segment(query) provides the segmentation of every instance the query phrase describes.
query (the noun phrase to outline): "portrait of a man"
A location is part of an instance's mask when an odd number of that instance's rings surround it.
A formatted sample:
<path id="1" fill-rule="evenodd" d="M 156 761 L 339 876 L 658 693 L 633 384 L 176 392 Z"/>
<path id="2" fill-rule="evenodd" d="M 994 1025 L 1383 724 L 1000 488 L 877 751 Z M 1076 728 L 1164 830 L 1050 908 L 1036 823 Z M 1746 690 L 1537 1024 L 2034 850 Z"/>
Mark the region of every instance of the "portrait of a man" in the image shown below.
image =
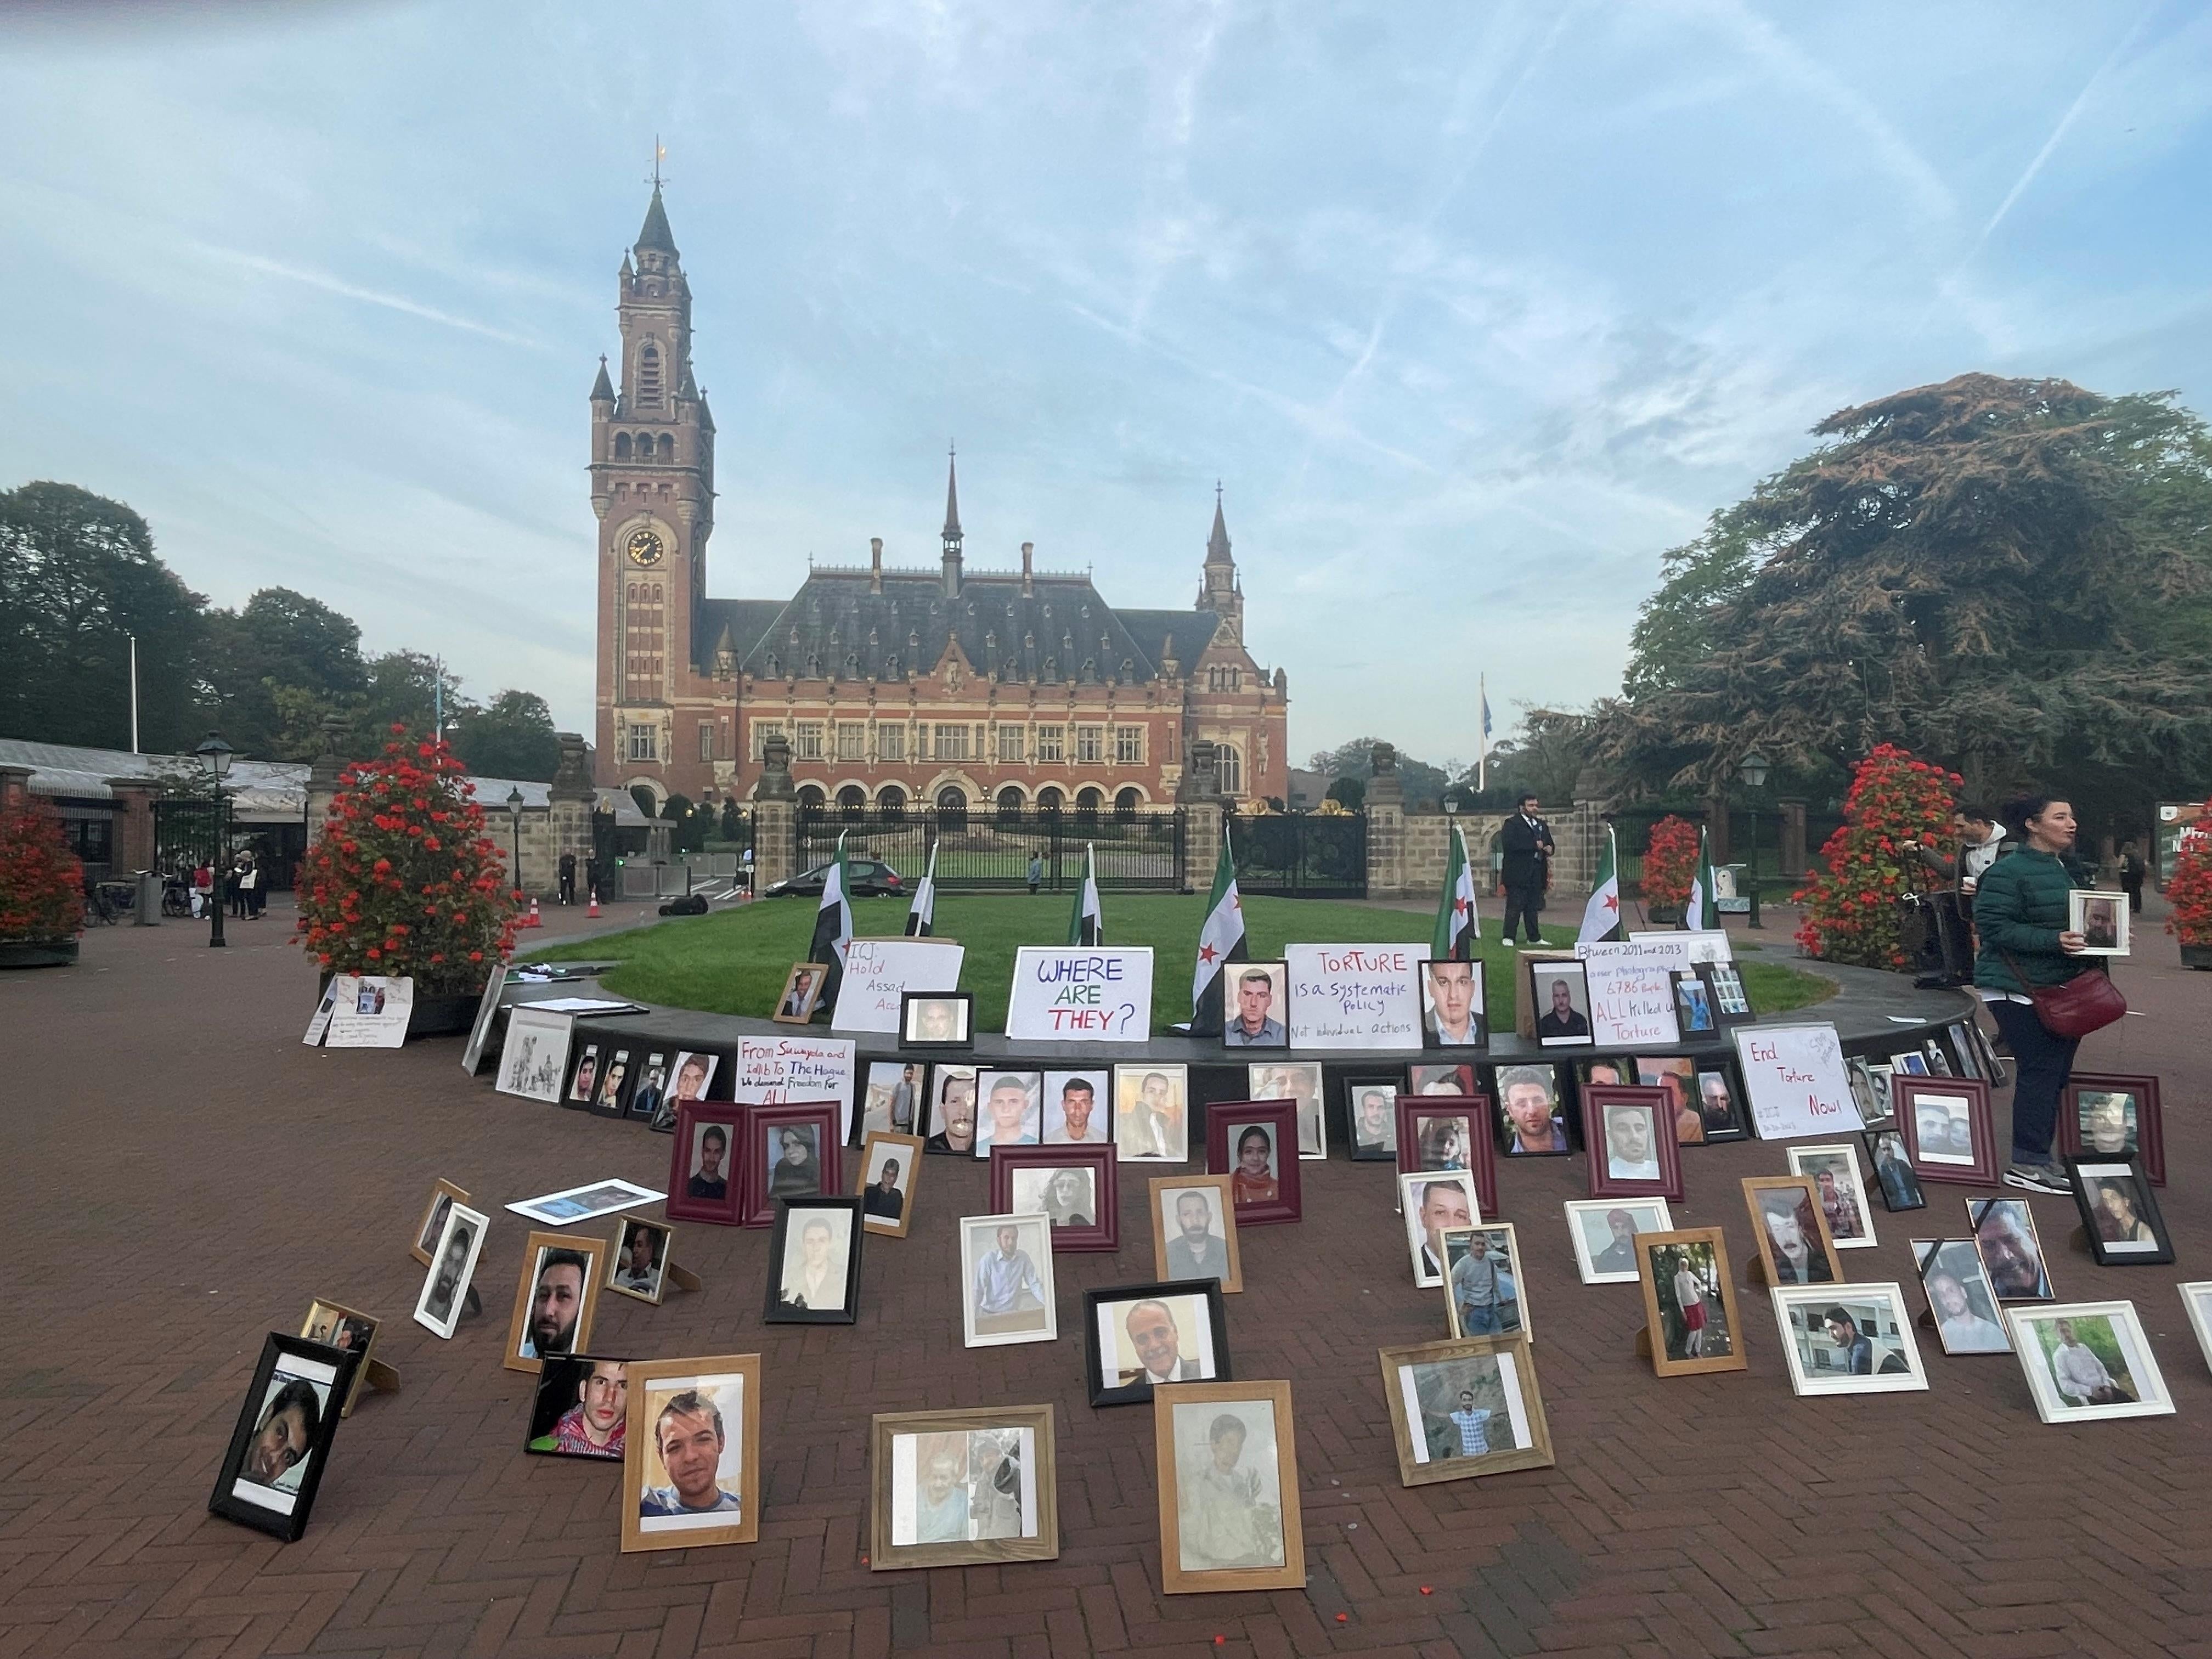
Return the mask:
<path id="1" fill-rule="evenodd" d="M 948 1045 L 966 1042 L 969 1005 L 963 997 L 914 997 L 906 1005 L 907 1022 L 906 1040 L 915 1044 Z"/>
<path id="2" fill-rule="evenodd" d="M 1520 1156 L 1565 1153 L 1570 1147 L 1553 1070 L 1550 1066 L 1510 1066 L 1498 1067 L 1496 1080 L 1499 1093 L 1499 1109 L 1507 1136 L 1507 1154 Z"/>
<path id="3" fill-rule="evenodd" d="M 1049 1251 L 1039 1223 L 989 1218 L 963 1222 L 963 1246 L 969 1259 L 969 1313 L 970 1339 L 1031 1339 L 1050 1334 L 1052 1297 L 1038 1263 L 1040 1256 L 1049 1264 Z"/>
<path id="4" fill-rule="evenodd" d="M 790 973 L 784 994 L 779 1003 L 774 1018 L 785 1022 L 805 1021 L 811 1016 L 822 976 L 821 972 L 812 966 L 794 966 Z"/>
<path id="5" fill-rule="evenodd" d="M 788 1212 L 778 1298 L 782 1310 L 816 1312 L 840 1310 L 846 1307 L 848 1292 L 848 1267 L 851 1241 L 849 1212 L 844 1209 L 794 1208 Z"/>
<path id="6" fill-rule="evenodd" d="M 572 1351 L 574 1343 L 578 1322 L 586 1304 L 588 1260 L 581 1252 L 564 1248 L 541 1249 L 519 1358 L 531 1360 Z"/>
<path id="7" fill-rule="evenodd" d="M 1822 1316 L 1823 1326 L 1838 1357 L 1833 1368 L 1846 1375 L 1872 1375 L 1875 1370 L 1874 1344 L 1869 1336 L 1862 1331 L 1853 1313 L 1838 1304 L 1827 1310 Z"/>
<path id="8" fill-rule="evenodd" d="M 1540 1012 L 1534 1025 L 1539 1042 L 1546 1046 L 1589 1042 L 1592 1034 L 1589 1016 L 1586 971 L 1579 964 L 1536 965 L 1531 970 Z"/>
<path id="9" fill-rule="evenodd" d="M 1205 1297 L 1185 1296 L 1099 1304 L 1101 1352 L 1115 1357 L 1109 1374 L 1100 1381 L 1109 1389 L 1149 1388 L 1163 1382 L 1211 1380 L 1217 1375 L 1212 1356 L 1211 1331 Z"/>
<path id="10" fill-rule="evenodd" d="M 1396 1152 L 1396 1087 L 1391 1085 L 1364 1083 L 1352 1085 L 1350 1090 L 1352 1139 L 1356 1152 L 1364 1153 Z"/>
<path id="11" fill-rule="evenodd" d="M 1226 970 L 1233 975 L 1231 1006 L 1224 1023 L 1224 1046 L 1280 1048 L 1288 1046 L 1287 1030 L 1281 1016 L 1284 1011 L 1282 988 L 1285 971 L 1281 964 L 1260 965 L 1249 963 Z"/>
<path id="12" fill-rule="evenodd" d="M 727 1158 L 731 1133 L 724 1125 L 711 1122 L 702 1125 L 695 1131 L 691 1171 L 686 1183 L 687 1196 L 694 1200 L 724 1200 L 728 1197 Z"/>
<path id="13" fill-rule="evenodd" d="M 1942 1164 L 1972 1165 L 1975 1160 L 1969 1102 L 1962 1097 L 1918 1095 L 1915 1102 L 1914 1121 L 1919 1161 Z"/>
<path id="14" fill-rule="evenodd" d="M 655 1530 L 652 1523 L 712 1514 L 738 1519 L 744 1508 L 739 1492 L 725 1488 L 722 1468 L 729 1445 L 723 1413 L 712 1389 L 692 1388 L 674 1392 L 659 1403 L 651 1419 L 653 1446 L 666 1478 L 665 1485 L 648 1486 L 639 1497 L 639 1516 L 644 1530 Z"/>
<path id="15" fill-rule="evenodd" d="M 611 1057 L 602 1073 L 599 1088 L 592 1102 L 595 1109 L 608 1112 L 620 1111 L 623 1090 L 629 1070 L 630 1057 L 629 1050 L 619 1050 Z"/>
<path id="16" fill-rule="evenodd" d="M 240 1477 L 256 1485 L 287 1492 L 297 1492 L 325 1407 L 328 1390 L 301 1376 L 285 1376 L 281 1371 L 272 1376 L 267 1400 L 246 1445 Z"/>
<path id="17" fill-rule="evenodd" d="M 976 1103 L 977 1073 L 973 1066 L 939 1066 L 937 1069 L 937 1099 L 932 1119 L 932 1132 L 925 1142 L 926 1150 L 965 1155 L 973 1153 L 975 1147 L 977 1109 Z"/>
<path id="18" fill-rule="evenodd" d="M 1508 1334 L 1522 1328 L 1519 1315 L 1519 1292 L 1506 1230 L 1477 1228 L 1462 1235 L 1448 1231 L 1443 1236 L 1449 1265 L 1448 1279 L 1461 1337 Z"/>
<path id="19" fill-rule="evenodd" d="M 2125 1091 L 2083 1090 L 2078 1096 L 2076 1105 L 2081 1144 L 2087 1152 L 2104 1157 L 2131 1157 L 2137 1150 L 2136 1106 L 2133 1095 Z"/>
<path id="20" fill-rule="evenodd" d="M 1400 1176 L 1401 1200 L 1416 1283 L 1426 1288 L 1443 1285 L 1447 1255 L 1441 1235 L 1449 1229 L 1474 1226 L 1479 1216 L 1470 1175 L 1410 1175 Z"/>
<path id="21" fill-rule="evenodd" d="M 1771 1255 L 1777 1284 L 1798 1285 L 1835 1282 L 1838 1275 L 1820 1238 L 1818 1226 L 1801 1192 L 1792 1188 L 1762 1190 L 1757 1198 L 1760 1219 Z"/>
<path id="22" fill-rule="evenodd" d="M 445 1237 L 438 1249 L 417 1311 L 417 1316 L 441 1335 L 449 1336 L 458 1317 L 472 1265 L 472 1254 L 483 1224 L 483 1219 L 459 1215 L 451 1216 Z"/>
<path id="23" fill-rule="evenodd" d="M 1164 1247 L 1164 1278 L 1172 1280 L 1215 1279 L 1226 1284 L 1231 1275 L 1226 1238 L 1216 1213 L 1214 1193 L 1211 1188 L 1162 1188 L 1159 1201 L 1173 1224 Z"/>
<path id="24" fill-rule="evenodd" d="M 876 1153 L 877 1167 L 871 1170 L 862 1194 L 864 1217 L 894 1224 L 903 1218 L 906 1195 L 902 1188 L 904 1176 L 896 1147 L 878 1148 Z"/>
<path id="25" fill-rule="evenodd" d="M 1046 1073 L 1047 1105 L 1043 1139 L 1048 1144 L 1103 1146 L 1109 1142 L 1108 1121 L 1098 1099 L 1105 1074 L 1087 1073 Z"/>
<path id="26" fill-rule="evenodd" d="M 680 1053 L 677 1055 L 672 1094 L 675 1100 L 705 1100 L 720 1057 L 711 1054 Z"/>
<path id="27" fill-rule="evenodd" d="M 630 1099 L 628 1110 L 631 1116 L 650 1120 L 659 1118 L 665 1101 L 665 1055 L 653 1053 L 648 1056 Z"/>
<path id="28" fill-rule="evenodd" d="M 1424 1029 L 1425 1040 L 1432 1046 L 1481 1046 L 1486 1040 L 1481 1006 L 1480 963 L 1448 960 L 1424 963 Z"/>
<path id="29" fill-rule="evenodd" d="M 2055 1341 L 2047 1343 L 2049 1368 L 2057 1394 L 2066 1405 L 2075 1408 L 2133 1402 L 2137 1399 L 2123 1359 L 2117 1371 L 2082 1339 L 2082 1327 L 2103 1327 L 2100 1334 L 2118 1360 L 2121 1350 L 2113 1338 L 2109 1320 L 2061 1318 L 2055 1322 Z"/>
<path id="30" fill-rule="evenodd" d="M 1951 1240 L 1916 1243 L 1923 1284 L 1944 1352 L 1950 1354 L 2007 1352 L 2012 1349 L 1978 1256 L 1968 1241 Z"/>
<path id="31" fill-rule="evenodd" d="M 1117 1066 L 1115 1073 L 1118 1116 L 1116 1139 L 1119 1157 L 1126 1160 L 1182 1162 L 1189 1155 L 1184 1113 L 1187 1093 L 1187 1072 L 1180 1066 L 1170 1068 L 1139 1064 Z"/>
<path id="32" fill-rule="evenodd" d="M 616 1259 L 612 1284 L 617 1289 L 657 1300 L 659 1294 L 669 1231 L 650 1222 L 633 1219 L 623 1223 L 620 1247 Z"/>
<path id="33" fill-rule="evenodd" d="M 541 1454 L 620 1460 L 625 1452 L 628 1404 L 628 1364 L 623 1360 L 578 1356 L 571 1359 L 549 1361 L 542 1375 L 534 1421 L 548 1409 L 560 1410 L 550 1426 L 527 1443 L 526 1449 Z"/>
<path id="34" fill-rule="evenodd" d="M 1035 1073 L 987 1072 L 981 1074 L 984 1108 L 975 1149 L 977 1157 L 987 1157 L 993 1146 L 1040 1144 L 1038 1103 L 1042 1079 Z"/>
<path id="35" fill-rule="evenodd" d="M 1565 1207 L 1583 1283 L 1623 1282 L 1636 1279 L 1639 1273 L 1635 1240 L 1638 1232 L 1669 1231 L 1672 1226 L 1671 1215 L 1664 1199 L 1635 1198 L 1620 1200 L 1588 1200 L 1569 1201 Z"/>
<path id="36" fill-rule="evenodd" d="M 2049 1300 L 2053 1295 L 2028 1205 L 2025 1200 L 1972 1200 L 1969 1206 L 1976 1245 L 1996 1295 L 2002 1300 Z"/>
<path id="37" fill-rule="evenodd" d="M 1698 1074 L 1698 1106 L 1707 1139 L 1735 1133 L 1744 1127 L 1728 1073 L 1721 1070 L 1705 1070 Z"/>
<path id="38" fill-rule="evenodd" d="M 1658 1132 L 1654 1109 L 1642 1103 L 1613 1103 L 1603 1107 L 1602 1120 L 1606 1134 L 1607 1174 L 1614 1181 L 1657 1182 L 1664 1178 L 1658 1152 Z"/>

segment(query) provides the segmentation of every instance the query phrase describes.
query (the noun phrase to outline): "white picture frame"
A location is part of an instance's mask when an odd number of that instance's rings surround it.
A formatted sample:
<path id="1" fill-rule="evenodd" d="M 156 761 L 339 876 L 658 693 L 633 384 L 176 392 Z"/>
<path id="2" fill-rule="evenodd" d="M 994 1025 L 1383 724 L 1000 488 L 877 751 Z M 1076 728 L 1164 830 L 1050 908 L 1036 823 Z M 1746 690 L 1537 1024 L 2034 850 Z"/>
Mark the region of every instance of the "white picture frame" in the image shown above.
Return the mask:
<path id="1" fill-rule="evenodd" d="M 1056 1340 L 1058 1334 L 1055 1285 L 1049 1217 L 1040 1212 L 961 1218 L 961 1275 L 959 1287 L 964 1346 L 982 1347 Z M 1000 1231 L 1007 1227 L 1015 1230 L 1015 1254 L 1026 1257 L 1031 1297 L 1041 1296 L 1042 1307 L 1036 1319 L 984 1315 L 979 1297 L 979 1272 L 987 1256 L 1005 1254 Z"/>
<path id="2" fill-rule="evenodd" d="M 2183 1282 L 2175 1287 L 2181 1297 L 2192 1328 L 2209 1368 L 2212 1368 L 2212 1280 Z"/>
<path id="3" fill-rule="evenodd" d="M 1634 1236 L 1645 1232 L 1674 1231 L 1674 1225 L 1667 1200 L 1656 1195 L 1629 1198 L 1566 1200 L 1563 1208 L 1578 1273 L 1583 1285 L 1639 1282 Z M 1624 1237 L 1612 1226 L 1611 1215 L 1616 1210 L 1628 1214 L 1632 1230 Z"/>
<path id="4" fill-rule="evenodd" d="M 1802 1396 L 1927 1390 L 1929 1384 L 1914 1334 L 1914 1319 L 1900 1285 L 1893 1281 L 1771 1287 L 1770 1295 L 1794 1392 Z M 1869 1370 L 1862 1372 L 1850 1369 L 1850 1350 L 1835 1338 L 1836 1327 L 1822 1316 L 1838 1308 L 1850 1316 L 1850 1346 L 1864 1340 L 1869 1346 Z M 1826 1356 L 1841 1352 L 1847 1356 L 1842 1368 L 1820 1363 Z"/>
<path id="5" fill-rule="evenodd" d="M 2175 1407 L 2132 1301 L 2014 1305 L 2005 1309 L 2005 1320 L 2040 1420 L 2049 1425 L 2174 1413 Z M 2061 1322 L 2077 1328 L 2087 1322 L 2102 1322 L 2105 1335 L 2118 1350 L 2126 1375 L 2113 1374 L 2101 1343 L 2077 1340 L 2076 1346 L 2090 1348 L 2099 1367 L 2112 1383 L 2132 1388 L 2136 1398 L 2124 1401 L 2098 1401 L 2087 1395 L 2079 1405 L 2060 1389 L 2058 1352 L 2063 1342 L 2058 1330 Z"/>
<path id="6" fill-rule="evenodd" d="M 449 1208 L 431 1254 L 432 1258 L 412 1313 L 415 1321 L 442 1340 L 450 1340 L 463 1315 L 489 1226 L 489 1216 L 455 1201 Z M 465 1254 L 458 1264 L 459 1272 L 441 1315 L 433 1311 L 433 1303 L 456 1230 L 466 1226 L 471 1234 L 465 1244 Z"/>
<path id="7" fill-rule="evenodd" d="M 558 1104 L 564 1087 L 575 1018 L 574 1013 L 548 1012 L 520 1003 L 510 1010 L 498 1061 L 495 1091 L 550 1104 Z"/>
<path id="8" fill-rule="evenodd" d="M 1464 1194 L 1467 1213 L 1465 1220 L 1455 1216 L 1443 1221 L 1439 1231 L 1480 1224 L 1483 1221 L 1473 1171 L 1403 1171 L 1397 1176 L 1398 1198 L 1415 1285 L 1433 1290 L 1445 1283 L 1442 1254 L 1438 1253 L 1435 1267 L 1427 1265 L 1426 1224 L 1420 1212 L 1428 1188 L 1437 1184 L 1453 1188 Z"/>
<path id="9" fill-rule="evenodd" d="M 1790 1173 L 1814 1180 L 1816 1204 L 1820 1200 L 1820 1176 L 1830 1174 L 1838 1188 L 1844 1188 L 1856 1212 L 1857 1237 L 1845 1237 L 1832 1229 L 1832 1241 L 1838 1249 L 1869 1249 L 1877 1245 L 1873 1225 L 1873 1212 L 1853 1143 L 1842 1142 L 1788 1146 L 1785 1151 Z"/>
<path id="10" fill-rule="evenodd" d="M 2114 957 L 2131 955 L 2130 902 L 2126 893 L 2098 890 L 2075 890 L 2069 894 L 2069 930 L 2081 934 L 2089 941 L 2077 954 L 2088 957 Z"/>

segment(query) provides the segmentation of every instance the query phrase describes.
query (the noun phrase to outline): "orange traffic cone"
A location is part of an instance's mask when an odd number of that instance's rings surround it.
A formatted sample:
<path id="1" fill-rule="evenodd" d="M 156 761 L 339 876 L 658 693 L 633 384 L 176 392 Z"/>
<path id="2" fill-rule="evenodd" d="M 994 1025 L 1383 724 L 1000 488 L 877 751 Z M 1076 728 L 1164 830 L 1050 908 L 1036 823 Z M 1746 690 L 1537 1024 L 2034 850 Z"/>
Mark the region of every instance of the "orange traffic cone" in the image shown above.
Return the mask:
<path id="1" fill-rule="evenodd" d="M 519 926 L 525 928 L 541 928 L 543 925 L 539 911 L 539 903 L 537 898 L 532 897 L 528 915 Z"/>
<path id="2" fill-rule="evenodd" d="M 595 918 L 601 915 L 596 888 L 590 889 L 587 916 Z"/>

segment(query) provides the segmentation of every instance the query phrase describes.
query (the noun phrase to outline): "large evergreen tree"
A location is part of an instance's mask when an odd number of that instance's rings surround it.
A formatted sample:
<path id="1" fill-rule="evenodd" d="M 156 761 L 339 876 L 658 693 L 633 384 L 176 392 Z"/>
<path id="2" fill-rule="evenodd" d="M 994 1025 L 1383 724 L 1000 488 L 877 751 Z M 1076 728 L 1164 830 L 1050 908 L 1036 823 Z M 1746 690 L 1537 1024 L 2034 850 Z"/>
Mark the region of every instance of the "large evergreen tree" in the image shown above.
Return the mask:
<path id="1" fill-rule="evenodd" d="M 560 745 L 550 708 L 544 699 L 533 693 L 510 690 L 500 692 L 486 707 L 465 709 L 451 739 L 455 750 L 471 773 L 483 776 L 550 782 L 560 760 Z"/>

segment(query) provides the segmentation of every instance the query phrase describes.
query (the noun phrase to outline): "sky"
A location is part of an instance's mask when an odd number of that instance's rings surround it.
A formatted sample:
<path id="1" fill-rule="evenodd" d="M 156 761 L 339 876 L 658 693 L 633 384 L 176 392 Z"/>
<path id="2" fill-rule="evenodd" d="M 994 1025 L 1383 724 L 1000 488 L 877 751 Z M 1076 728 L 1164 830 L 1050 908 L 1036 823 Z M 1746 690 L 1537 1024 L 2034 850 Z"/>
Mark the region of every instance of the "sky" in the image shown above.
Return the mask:
<path id="1" fill-rule="evenodd" d="M 695 295 L 695 362 L 720 428 L 710 593 L 783 598 L 820 562 L 933 562 L 948 443 L 957 441 L 969 567 L 1090 568 L 1110 603 L 1146 608 L 1191 603 L 1219 480 L 1258 660 L 1288 671 L 1294 756 L 1372 733 L 1427 760 L 1473 759 L 1479 676 L 1503 736 L 1522 705 L 1571 706 L 1617 691 L 1631 629 L 1666 551 L 1813 443 L 1808 428 L 1837 409 L 1966 371 L 2066 378 L 2106 393 L 2168 388 L 2212 410 L 2211 17 L 2179 1 L 1826 7 L 1673 0 L 1615 4 L 1253 0 L 824 0 L 784 4 L 19 0 L 0 21 L 2 486 L 55 477 L 131 502 L 186 582 L 223 605 L 283 584 L 353 615 L 368 647 L 442 654 L 478 698 L 514 685 L 544 695 L 562 729 L 591 731 L 595 532 L 585 475 L 591 386 L 659 140 L 670 218 Z"/>

